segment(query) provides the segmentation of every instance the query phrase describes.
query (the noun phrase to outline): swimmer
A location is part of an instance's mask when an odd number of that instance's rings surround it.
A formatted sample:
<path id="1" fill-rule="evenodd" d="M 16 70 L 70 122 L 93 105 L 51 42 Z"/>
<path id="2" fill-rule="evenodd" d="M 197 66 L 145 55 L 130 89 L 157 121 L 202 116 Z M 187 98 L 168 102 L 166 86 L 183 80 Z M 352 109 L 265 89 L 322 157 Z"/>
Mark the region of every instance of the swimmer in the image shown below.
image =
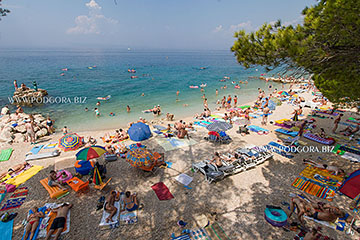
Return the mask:
<path id="1" fill-rule="evenodd" d="M 190 105 L 188 104 L 183 104 L 184 107 L 188 107 Z"/>
<path id="2" fill-rule="evenodd" d="M 99 100 L 96 104 L 96 106 L 100 106 L 101 104 Z"/>
<path id="3" fill-rule="evenodd" d="M 129 105 L 127 105 L 127 112 L 130 113 L 131 109 Z"/>
<path id="4" fill-rule="evenodd" d="M 88 112 L 88 108 L 86 106 L 84 110 L 86 112 Z"/>
<path id="5" fill-rule="evenodd" d="M 143 94 L 142 92 L 141 96 L 145 96 L 144 92 Z"/>
<path id="6" fill-rule="evenodd" d="M 98 108 L 95 108 L 94 111 L 96 116 L 100 116 L 100 112 Z"/>
<path id="7" fill-rule="evenodd" d="M 219 93 L 217 88 L 216 91 L 216 96 L 218 96 L 218 92 Z"/>

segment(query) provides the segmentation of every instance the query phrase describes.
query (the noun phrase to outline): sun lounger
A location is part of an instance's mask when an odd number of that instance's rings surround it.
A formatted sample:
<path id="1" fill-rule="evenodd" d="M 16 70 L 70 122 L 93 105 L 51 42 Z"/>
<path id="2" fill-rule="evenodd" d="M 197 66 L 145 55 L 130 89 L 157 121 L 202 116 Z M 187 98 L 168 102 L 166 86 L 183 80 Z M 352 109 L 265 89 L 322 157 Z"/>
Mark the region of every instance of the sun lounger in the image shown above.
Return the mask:
<path id="1" fill-rule="evenodd" d="M 60 154 L 59 150 L 55 150 L 51 152 L 49 152 L 38 154 L 30 154 L 26 156 L 25 161 L 29 161 L 41 159 L 46 158 L 55 157 L 60 155 Z"/>
<path id="2" fill-rule="evenodd" d="M 207 160 L 197 163 L 193 163 L 193 165 L 192 166 L 195 171 L 195 172 L 199 171 L 204 174 L 205 178 L 206 181 L 210 183 L 221 180 L 225 177 L 225 173 L 221 171 L 219 171 L 215 165 L 209 163 L 209 161 L 205 161 Z"/>
<path id="3" fill-rule="evenodd" d="M 56 186 L 52 187 L 48 185 L 48 178 L 44 178 L 46 179 L 42 179 L 40 182 L 43 186 L 48 192 L 51 198 L 56 198 L 58 199 L 62 197 L 66 194 L 68 194 L 68 190 L 62 190 L 60 187 Z"/>

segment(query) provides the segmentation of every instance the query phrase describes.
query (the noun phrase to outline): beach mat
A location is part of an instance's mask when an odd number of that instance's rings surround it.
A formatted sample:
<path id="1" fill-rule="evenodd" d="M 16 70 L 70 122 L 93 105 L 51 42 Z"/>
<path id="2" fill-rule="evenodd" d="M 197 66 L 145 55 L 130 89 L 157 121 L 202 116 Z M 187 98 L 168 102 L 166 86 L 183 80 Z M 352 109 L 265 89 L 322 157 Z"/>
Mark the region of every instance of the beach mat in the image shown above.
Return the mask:
<path id="1" fill-rule="evenodd" d="M 114 216 L 113 216 L 112 220 L 116 220 L 115 221 L 111 221 L 107 223 L 106 220 L 106 219 L 110 214 L 104 210 L 103 211 L 102 217 L 99 226 L 103 227 L 106 226 L 107 226 L 111 228 L 115 225 L 119 223 L 119 219 L 120 209 L 120 201 L 116 201 L 115 200 L 114 205 L 118 210 Z M 106 203 L 105 201 L 104 205 L 104 207 Z"/>
<path id="2" fill-rule="evenodd" d="M 42 149 L 44 145 L 37 145 L 39 146 L 35 146 L 25 155 L 34 154 L 38 154 L 41 149 Z"/>
<path id="3" fill-rule="evenodd" d="M 12 238 L 13 230 L 13 226 L 14 220 L 9 220 L 11 221 L 5 222 L 0 221 L 0 228 L 1 236 L 1 240 L 11 240 Z"/>
<path id="4" fill-rule="evenodd" d="M 225 232 L 220 225 L 216 222 L 210 226 L 206 228 L 209 236 L 211 237 L 211 239 L 228 240 L 230 240 L 230 238 Z"/>
<path id="5" fill-rule="evenodd" d="M 39 230 L 38 238 L 45 238 L 47 234 L 48 230 L 49 231 L 52 224 L 57 215 L 57 214 L 51 211 L 48 211 L 51 209 L 57 208 L 57 207 L 61 206 L 61 204 L 53 203 L 46 203 L 44 207 L 48 210 L 45 216 L 45 217 L 41 223 L 40 232 Z M 70 214 L 71 210 L 70 210 L 67 215 L 66 218 L 66 223 L 64 228 L 61 234 L 62 235 L 67 233 L 70 232 Z M 52 238 L 55 236 L 56 232 L 56 231 L 52 234 Z"/>
<path id="6" fill-rule="evenodd" d="M 0 162 L 4 161 L 8 161 L 10 158 L 13 151 L 13 149 L 11 148 L 7 148 L 9 149 L 5 149 L 1 150 L 0 157 Z"/>
<path id="7" fill-rule="evenodd" d="M 155 138 L 158 144 L 166 151 L 171 151 L 180 148 L 191 146 L 197 144 L 197 142 L 196 141 L 192 139 L 188 140 L 189 139 L 168 138 L 161 138 L 157 137 L 159 138 Z"/>
<path id="8" fill-rule="evenodd" d="M 120 225 L 127 225 L 134 224 L 138 222 L 137 211 L 132 211 L 130 212 L 125 210 L 120 213 Z"/>
<path id="9" fill-rule="evenodd" d="M 1 208 L 0 211 L 5 211 L 10 209 L 19 208 L 25 201 L 28 191 L 27 187 L 23 187 L 15 190 L 8 200 L 7 200 Z"/>
<path id="10" fill-rule="evenodd" d="M 25 161 L 28 161 L 41 159 L 46 158 L 55 157 L 60 155 L 60 152 L 57 150 L 53 150 L 55 151 L 49 152 L 38 154 L 31 154 L 26 156 Z"/>
<path id="11" fill-rule="evenodd" d="M 151 188 L 153 189 L 157 196 L 160 201 L 165 200 L 169 200 L 175 197 L 171 194 L 171 193 L 167 187 L 163 182 L 158 182 L 160 183 L 154 184 Z"/>
<path id="12" fill-rule="evenodd" d="M 17 186 L 25 182 L 32 177 L 38 173 L 43 167 L 44 166 L 32 166 L 32 167 L 24 171 L 18 175 L 5 181 L 7 184 L 11 184 Z"/>
<path id="13" fill-rule="evenodd" d="M 317 182 L 321 185 L 325 185 L 325 186 L 335 190 L 341 185 L 344 179 L 342 176 L 338 176 L 334 175 L 330 172 L 324 169 L 322 169 L 309 165 L 307 165 L 307 166 L 299 175 L 308 179 L 312 181 Z"/>
<path id="14" fill-rule="evenodd" d="M 298 132 L 291 131 L 284 129 L 283 129 L 279 128 L 281 129 L 277 129 L 274 131 L 280 133 L 294 137 L 296 137 L 298 134 Z"/>
<path id="15" fill-rule="evenodd" d="M 42 148 L 45 149 L 50 149 L 54 148 L 59 144 L 56 142 L 52 142 L 47 144 Z"/>

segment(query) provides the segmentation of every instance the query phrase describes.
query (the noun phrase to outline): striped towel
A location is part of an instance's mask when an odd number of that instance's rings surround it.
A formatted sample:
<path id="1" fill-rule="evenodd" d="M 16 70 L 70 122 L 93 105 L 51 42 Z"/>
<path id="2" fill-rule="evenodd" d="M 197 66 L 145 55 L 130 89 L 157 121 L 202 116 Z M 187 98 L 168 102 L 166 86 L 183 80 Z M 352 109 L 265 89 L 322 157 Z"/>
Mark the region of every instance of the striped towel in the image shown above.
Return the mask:
<path id="1" fill-rule="evenodd" d="M 292 184 L 292 186 L 312 195 L 329 201 L 332 201 L 335 195 L 335 191 L 331 189 L 323 187 L 314 183 L 310 181 L 308 181 L 300 177 L 297 177 Z"/>

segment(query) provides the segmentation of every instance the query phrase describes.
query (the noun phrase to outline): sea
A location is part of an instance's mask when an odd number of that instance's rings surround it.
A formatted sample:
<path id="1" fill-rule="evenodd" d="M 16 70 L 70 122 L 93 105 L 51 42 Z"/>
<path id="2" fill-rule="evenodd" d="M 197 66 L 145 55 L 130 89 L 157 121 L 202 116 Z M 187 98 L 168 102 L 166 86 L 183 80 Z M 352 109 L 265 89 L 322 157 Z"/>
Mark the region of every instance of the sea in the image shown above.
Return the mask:
<path id="1" fill-rule="evenodd" d="M 55 120 L 55 127 L 60 128 L 66 126 L 72 131 L 101 130 L 124 127 L 131 121 L 135 121 L 142 117 L 148 120 L 159 118 L 150 113 L 143 113 L 144 110 L 150 109 L 160 104 L 163 114 L 161 118 L 168 112 L 174 114 L 177 120 L 203 111 L 203 94 L 207 98 L 211 109 L 215 108 L 217 100 L 229 95 L 237 95 L 239 104 L 246 103 L 255 99 L 258 94 L 258 87 L 272 92 L 274 88 L 282 88 L 279 84 L 266 82 L 257 78 L 266 72 L 261 66 L 247 69 L 238 64 L 234 55 L 230 50 L 206 51 L 177 51 L 110 49 L 0 49 L 0 106 L 9 105 L 13 110 L 17 107 L 10 102 L 14 91 L 13 82 L 15 78 L 20 86 L 21 82 L 32 88 L 35 80 L 38 87 L 48 91 L 48 98 L 31 107 L 23 107 L 26 113 L 40 113 Z M 189 86 L 199 86 L 206 83 L 203 93 L 198 89 Z M 100 112 L 100 117 L 96 116 L 93 110 L 97 107 Z M 104 97 L 111 96 L 108 100 L 98 100 L 97 97 Z M 137 73 L 129 73 L 127 69 L 134 69 Z M 128 104 L 132 110 L 129 114 L 126 110 Z M 225 82 L 219 81 L 225 77 L 230 77 Z M 235 88 L 235 84 L 239 84 L 241 89 Z M 243 85 L 240 81 L 249 83 Z M 179 97 L 175 94 L 179 90 Z M 216 88 L 219 93 L 216 97 Z M 100 106 L 95 105 L 100 101 Z M 222 89 L 226 85 L 228 89 Z"/>

